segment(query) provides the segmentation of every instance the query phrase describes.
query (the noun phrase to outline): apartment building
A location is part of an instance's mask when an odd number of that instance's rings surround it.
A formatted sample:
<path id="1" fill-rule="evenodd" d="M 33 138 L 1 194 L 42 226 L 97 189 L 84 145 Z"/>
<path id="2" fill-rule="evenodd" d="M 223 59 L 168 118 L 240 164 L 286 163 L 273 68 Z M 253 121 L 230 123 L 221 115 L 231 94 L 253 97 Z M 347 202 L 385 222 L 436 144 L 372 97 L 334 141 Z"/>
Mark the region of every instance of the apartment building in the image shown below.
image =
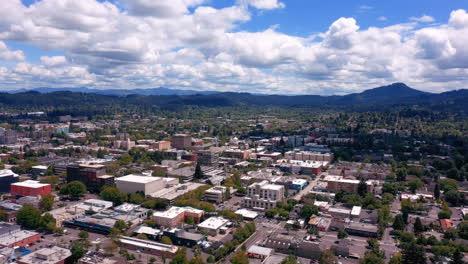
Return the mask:
<path id="1" fill-rule="evenodd" d="M 284 194 L 285 190 L 284 191 L 284 186 L 271 184 L 267 181 L 263 181 L 261 182 L 255 183 L 247 187 L 247 197 L 244 198 L 243 202 L 243 206 L 247 208 L 270 209 L 276 207 L 277 202 L 282 202 L 285 198 Z"/>

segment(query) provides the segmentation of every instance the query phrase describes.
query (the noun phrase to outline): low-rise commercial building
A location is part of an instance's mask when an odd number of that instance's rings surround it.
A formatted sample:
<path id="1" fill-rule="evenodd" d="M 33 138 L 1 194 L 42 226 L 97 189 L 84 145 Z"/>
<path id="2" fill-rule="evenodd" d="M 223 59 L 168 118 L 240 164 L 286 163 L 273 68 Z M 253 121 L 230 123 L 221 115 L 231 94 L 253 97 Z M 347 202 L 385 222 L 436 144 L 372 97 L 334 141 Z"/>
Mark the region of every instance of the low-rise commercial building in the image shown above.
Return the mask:
<path id="1" fill-rule="evenodd" d="M 45 184 L 38 181 L 30 180 L 25 180 L 27 181 L 19 182 L 11 184 L 11 195 L 12 197 L 23 196 L 40 196 L 44 195 L 51 194 L 52 188 L 50 184 Z"/>
<path id="2" fill-rule="evenodd" d="M 212 236 L 216 236 L 221 230 L 223 228 L 230 224 L 229 220 L 225 219 L 222 217 L 210 217 L 198 225 L 198 229 Z"/>
<path id="3" fill-rule="evenodd" d="M 174 228 L 178 226 L 183 223 L 189 218 L 193 219 L 194 223 L 199 223 L 204 214 L 204 211 L 190 207 L 176 207 L 174 206 L 166 211 L 162 212 L 154 212 L 152 218 L 156 225 L 161 227 Z"/>
<path id="4" fill-rule="evenodd" d="M 357 222 L 351 222 L 345 229 L 346 232 L 351 235 L 366 237 L 377 237 L 378 235 L 378 227 L 375 225 Z"/>
<path id="5" fill-rule="evenodd" d="M 270 256 L 274 251 L 273 249 L 259 246 L 255 245 L 254 245 L 250 247 L 247 252 L 248 257 L 253 258 L 259 259 L 263 260 Z"/>
<path id="6" fill-rule="evenodd" d="M 205 191 L 205 197 L 204 197 L 206 201 L 214 203 L 220 203 L 224 201 L 226 196 L 226 192 L 228 191 L 228 188 L 223 186 L 215 186 Z"/>
<path id="7" fill-rule="evenodd" d="M 40 238 L 40 234 L 36 232 L 26 230 L 22 230 L 20 226 L 10 223 L 0 222 L 0 246 L 11 247 L 22 247 L 27 246 L 39 240 Z"/>
<path id="8" fill-rule="evenodd" d="M 19 258 L 16 262 L 20 264 L 62 264 L 66 263 L 69 258 L 72 256 L 71 250 L 56 246 L 49 248 L 43 248 L 38 250 Z"/>
<path id="9" fill-rule="evenodd" d="M 174 257 L 179 247 L 173 245 L 169 245 L 148 240 L 140 239 L 132 237 L 122 236 L 119 240 L 120 246 L 127 249 L 137 251 L 137 250 L 142 253 L 169 258 Z"/>
<path id="10" fill-rule="evenodd" d="M 115 179 L 115 182 L 118 189 L 128 194 L 132 193 L 141 192 L 145 195 L 149 195 L 162 189 L 166 187 L 166 182 L 163 178 L 159 177 L 153 177 L 148 175 L 140 174 L 132 174 L 124 176 Z"/>
<path id="11" fill-rule="evenodd" d="M 188 232 L 182 229 L 170 229 L 172 230 L 167 230 L 163 232 L 163 235 L 169 237 L 173 243 L 175 245 L 187 247 L 193 247 L 202 244 L 205 240 L 206 242 L 206 238 L 204 235 L 196 233 Z"/>

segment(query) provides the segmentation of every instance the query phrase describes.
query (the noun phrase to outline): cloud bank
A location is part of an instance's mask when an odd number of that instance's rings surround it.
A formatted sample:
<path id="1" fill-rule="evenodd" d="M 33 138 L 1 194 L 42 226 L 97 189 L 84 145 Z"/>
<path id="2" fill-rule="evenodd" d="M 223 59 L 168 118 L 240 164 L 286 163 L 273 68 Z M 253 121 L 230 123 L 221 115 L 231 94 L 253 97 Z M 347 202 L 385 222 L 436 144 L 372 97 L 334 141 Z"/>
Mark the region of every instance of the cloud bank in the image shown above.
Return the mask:
<path id="1" fill-rule="evenodd" d="M 216 9 L 203 0 L 120 0 L 118 4 L 93 0 L 43 0 L 26 7 L 20 0 L 7 0 L 0 10 L 0 61 L 9 61 L 8 66 L 0 66 L 0 84 L 3 89 L 28 88 L 40 86 L 59 87 L 86 86 L 96 88 L 138 88 L 165 87 L 179 89 L 188 89 L 293 94 L 339 94 L 355 92 L 375 86 L 401 81 L 420 89 L 435 92 L 468 87 L 468 13 L 462 9 L 451 12 L 449 20 L 436 25 L 429 24 L 435 20 L 429 16 L 411 18 L 409 23 L 380 27 L 361 28 L 355 18 L 337 18 L 325 32 L 307 37 L 289 35 L 279 32 L 274 26 L 258 33 L 241 30 L 239 25 L 255 19 L 252 8 L 272 12 L 276 9 L 288 10 L 286 4 L 276 0 L 241 0 L 228 7 Z M 7 46 L 7 42 L 18 42 L 35 46 L 43 50 L 63 52 L 64 56 L 42 56 L 39 62 L 33 63 L 25 57 L 24 52 Z"/>

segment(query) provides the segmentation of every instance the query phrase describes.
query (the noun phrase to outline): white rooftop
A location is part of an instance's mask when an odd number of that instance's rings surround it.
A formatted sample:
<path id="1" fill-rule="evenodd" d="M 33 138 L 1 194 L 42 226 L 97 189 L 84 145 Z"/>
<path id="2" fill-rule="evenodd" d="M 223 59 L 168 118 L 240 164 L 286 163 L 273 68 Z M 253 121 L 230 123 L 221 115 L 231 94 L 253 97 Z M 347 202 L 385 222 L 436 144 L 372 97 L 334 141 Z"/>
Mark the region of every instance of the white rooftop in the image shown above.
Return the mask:
<path id="1" fill-rule="evenodd" d="M 294 179 L 292 183 L 296 185 L 302 185 L 307 183 L 307 180 L 303 179 Z"/>
<path id="2" fill-rule="evenodd" d="M 33 169 L 47 170 L 49 168 L 47 166 L 43 165 L 35 165 L 37 166 L 32 166 Z"/>
<path id="3" fill-rule="evenodd" d="M 135 233 L 142 234 L 157 235 L 162 232 L 160 231 L 162 230 L 152 228 L 147 226 L 140 226 L 136 231 L 135 229 Z"/>
<path id="4" fill-rule="evenodd" d="M 59 263 L 72 255 L 71 251 L 67 249 L 56 246 L 51 247 L 53 248 L 43 248 L 19 258 L 20 263 L 31 263 L 52 264 Z"/>
<path id="5" fill-rule="evenodd" d="M 0 177 L 6 177 L 11 176 L 18 177 L 18 174 L 14 173 L 12 170 L 8 169 L 2 169 L 4 170 L 0 170 Z"/>
<path id="6" fill-rule="evenodd" d="M 249 210 L 244 208 L 240 209 L 234 212 L 237 214 L 241 215 L 245 218 L 250 218 L 252 219 L 257 217 L 258 215 L 258 213 L 254 211 Z"/>
<path id="7" fill-rule="evenodd" d="M 165 252 L 176 253 L 178 249 L 178 246 L 168 245 L 152 241 L 134 238 L 130 237 L 124 236 L 120 238 L 120 242 L 125 244 L 129 244 L 140 247 L 145 248 L 149 248 L 160 251 Z"/>
<path id="8" fill-rule="evenodd" d="M 10 245 L 17 242 L 38 234 L 38 233 L 32 231 L 26 230 L 20 230 L 18 231 L 17 231 L 9 233 L 9 235 L 0 237 L 0 244 L 3 245 Z"/>
<path id="9" fill-rule="evenodd" d="M 360 206 L 353 206 L 352 210 L 351 211 L 351 215 L 355 216 L 359 216 L 361 212 L 362 207 Z"/>
<path id="10" fill-rule="evenodd" d="M 262 189 L 276 190 L 280 190 L 284 188 L 282 185 L 271 184 L 267 184 L 267 185 L 262 186 Z"/>
<path id="11" fill-rule="evenodd" d="M 248 249 L 248 253 L 260 255 L 268 256 L 272 254 L 273 250 L 274 249 L 259 246 L 255 245 L 253 245 Z"/>
<path id="12" fill-rule="evenodd" d="M 195 213 L 198 214 L 205 212 L 204 211 L 190 207 L 178 207 L 174 206 L 169 209 L 163 212 L 155 212 L 154 211 L 153 216 L 165 218 L 172 218 L 176 217 L 182 213 L 189 212 Z"/>
<path id="13" fill-rule="evenodd" d="M 199 228 L 209 229 L 213 229 L 215 230 L 219 229 L 229 223 L 229 220 L 225 219 L 222 217 L 210 217 L 198 225 Z"/>
<path id="14" fill-rule="evenodd" d="M 161 177 L 157 177 L 147 176 L 135 174 L 131 174 L 129 175 L 123 176 L 115 179 L 115 181 L 125 182 L 138 183 L 142 183 L 144 184 L 149 183 L 154 181 L 158 181 L 162 179 Z"/>
<path id="15" fill-rule="evenodd" d="M 10 185 L 12 185 L 19 186 L 33 188 L 39 188 L 47 186 L 50 186 L 50 184 L 48 184 L 40 183 L 39 181 L 31 180 L 26 180 L 26 181 L 14 183 Z"/>

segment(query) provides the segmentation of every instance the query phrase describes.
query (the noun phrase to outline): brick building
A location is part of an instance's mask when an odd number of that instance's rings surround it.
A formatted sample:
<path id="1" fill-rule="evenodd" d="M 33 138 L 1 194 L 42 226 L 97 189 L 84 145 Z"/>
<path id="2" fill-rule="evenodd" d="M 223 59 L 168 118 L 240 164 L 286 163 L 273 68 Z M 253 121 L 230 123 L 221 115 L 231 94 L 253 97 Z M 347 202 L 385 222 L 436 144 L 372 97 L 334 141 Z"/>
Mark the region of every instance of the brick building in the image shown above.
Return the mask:
<path id="1" fill-rule="evenodd" d="M 52 188 L 50 184 L 45 184 L 41 183 L 38 181 L 31 180 L 27 180 L 25 181 L 11 184 L 11 195 L 12 197 L 23 196 L 39 196 L 44 195 L 51 194 Z"/>

